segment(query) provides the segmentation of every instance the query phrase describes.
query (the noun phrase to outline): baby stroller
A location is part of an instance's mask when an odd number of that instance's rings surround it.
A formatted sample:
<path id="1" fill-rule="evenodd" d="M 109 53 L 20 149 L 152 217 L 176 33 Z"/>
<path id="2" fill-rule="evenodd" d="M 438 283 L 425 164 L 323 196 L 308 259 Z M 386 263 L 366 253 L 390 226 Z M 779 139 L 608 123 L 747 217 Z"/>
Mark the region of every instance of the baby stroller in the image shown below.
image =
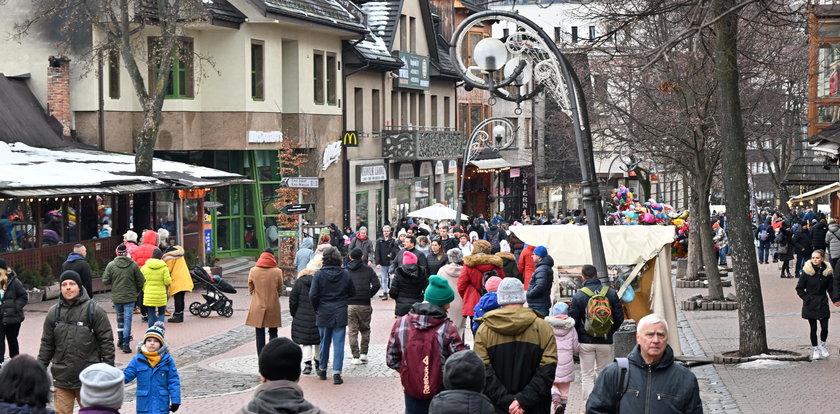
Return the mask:
<path id="1" fill-rule="evenodd" d="M 206 289 L 206 293 L 202 294 L 205 300 L 205 304 L 197 301 L 192 303 L 189 308 L 190 314 L 206 318 L 209 316 L 212 311 L 216 311 L 220 316 L 231 317 L 233 313 L 233 301 L 227 297 L 224 293 L 236 294 L 236 289 L 228 283 L 222 280 L 218 276 L 212 277 L 200 266 L 190 271 L 191 276 L 195 284 L 199 285 Z"/>

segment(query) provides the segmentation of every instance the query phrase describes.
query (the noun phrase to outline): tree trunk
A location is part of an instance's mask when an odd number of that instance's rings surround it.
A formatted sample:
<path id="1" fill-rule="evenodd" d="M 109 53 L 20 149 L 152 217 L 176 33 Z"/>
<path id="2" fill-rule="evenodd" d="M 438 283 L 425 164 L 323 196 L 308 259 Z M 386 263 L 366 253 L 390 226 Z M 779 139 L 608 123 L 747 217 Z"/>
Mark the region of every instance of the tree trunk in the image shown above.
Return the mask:
<path id="1" fill-rule="evenodd" d="M 778 188 L 779 199 L 780 199 L 779 205 L 779 209 L 783 217 L 789 216 L 791 212 L 790 208 L 787 202 L 790 198 L 790 193 L 786 185 L 780 185 Z"/>
<path id="2" fill-rule="evenodd" d="M 730 13 L 714 24 L 717 37 L 715 55 L 716 75 L 718 79 L 718 86 L 720 109 L 720 130 L 723 138 L 722 169 L 721 176 L 725 186 L 725 200 L 729 222 L 729 241 L 732 251 L 734 276 L 736 292 L 739 302 L 739 350 L 741 356 L 750 356 L 764 353 L 768 350 L 761 285 L 756 260 L 752 229 L 749 218 L 749 192 L 746 165 L 746 142 L 744 133 L 739 92 L 739 73 L 737 59 L 737 31 L 738 17 L 736 13 Z M 735 5 L 734 0 L 714 0 L 714 15 L 720 15 Z"/>
<path id="3" fill-rule="evenodd" d="M 697 222 L 697 213 L 699 209 L 698 196 L 692 185 L 685 188 L 692 188 L 689 190 L 688 203 L 689 211 L 692 214 L 689 218 L 688 259 L 686 276 L 686 280 L 696 280 L 701 266 L 701 245 L 699 228 Z"/>
<path id="4" fill-rule="evenodd" d="M 135 158 L 135 163 L 136 173 L 140 175 L 153 176 L 153 157 L 154 149 L 159 130 L 162 103 L 159 105 L 154 104 L 149 98 L 146 103 L 147 108 L 144 110 L 143 123 L 136 139 Z"/>
<path id="5" fill-rule="evenodd" d="M 712 300 L 718 300 L 723 299 L 723 292 L 720 279 L 720 274 L 718 270 L 718 259 L 715 253 L 710 217 L 710 211 L 708 201 L 709 189 L 702 174 L 694 174 L 695 188 L 699 189 L 698 208 L 694 217 L 699 228 L 702 261 L 708 283 L 708 298 Z"/>

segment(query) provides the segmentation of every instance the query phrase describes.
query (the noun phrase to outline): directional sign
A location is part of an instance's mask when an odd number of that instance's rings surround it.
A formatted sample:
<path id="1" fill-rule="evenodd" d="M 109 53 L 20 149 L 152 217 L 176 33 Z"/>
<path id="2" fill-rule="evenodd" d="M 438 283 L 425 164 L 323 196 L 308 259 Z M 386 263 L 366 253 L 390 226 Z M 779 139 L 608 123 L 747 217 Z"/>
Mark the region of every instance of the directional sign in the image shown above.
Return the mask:
<path id="1" fill-rule="evenodd" d="M 283 207 L 280 211 L 280 213 L 288 215 L 304 214 L 315 208 L 315 203 L 305 203 L 303 204 L 290 204 Z"/>
<path id="2" fill-rule="evenodd" d="M 281 187 L 294 188 L 319 188 L 319 181 L 318 177 L 284 177 L 281 181 Z"/>

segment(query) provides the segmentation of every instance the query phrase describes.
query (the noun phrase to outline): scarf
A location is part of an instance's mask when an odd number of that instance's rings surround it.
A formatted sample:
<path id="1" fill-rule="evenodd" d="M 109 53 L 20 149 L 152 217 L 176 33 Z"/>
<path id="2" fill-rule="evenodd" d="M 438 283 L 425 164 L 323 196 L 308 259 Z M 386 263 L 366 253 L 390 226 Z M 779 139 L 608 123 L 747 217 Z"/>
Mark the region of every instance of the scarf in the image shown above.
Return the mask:
<path id="1" fill-rule="evenodd" d="M 356 237 L 358 239 L 361 241 L 364 241 L 368 239 L 368 235 L 367 234 L 363 235 L 361 234 L 357 234 Z"/>
<path id="2" fill-rule="evenodd" d="M 141 350 L 142 354 L 146 357 L 151 367 L 153 368 L 160 362 L 161 358 L 161 357 L 158 352 L 155 352 L 147 351 L 144 346 Z"/>

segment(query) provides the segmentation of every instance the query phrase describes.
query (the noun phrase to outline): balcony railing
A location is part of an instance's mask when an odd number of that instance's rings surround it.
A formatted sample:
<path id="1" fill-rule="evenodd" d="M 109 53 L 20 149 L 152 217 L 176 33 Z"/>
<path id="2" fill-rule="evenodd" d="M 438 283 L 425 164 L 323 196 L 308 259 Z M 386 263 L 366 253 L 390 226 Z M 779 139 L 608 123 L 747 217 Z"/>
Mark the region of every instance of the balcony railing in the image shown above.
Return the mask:
<path id="1" fill-rule="evenodd" d="M 382 144 L 382 156 L 395 160 L 436 160 L 457 158 L 463 154 L 465 142 L 463 132 L 439 128 L 419 128 L 415 127 L 411 129 L 393 129 L 380 131 L 380 136 Z"/>

